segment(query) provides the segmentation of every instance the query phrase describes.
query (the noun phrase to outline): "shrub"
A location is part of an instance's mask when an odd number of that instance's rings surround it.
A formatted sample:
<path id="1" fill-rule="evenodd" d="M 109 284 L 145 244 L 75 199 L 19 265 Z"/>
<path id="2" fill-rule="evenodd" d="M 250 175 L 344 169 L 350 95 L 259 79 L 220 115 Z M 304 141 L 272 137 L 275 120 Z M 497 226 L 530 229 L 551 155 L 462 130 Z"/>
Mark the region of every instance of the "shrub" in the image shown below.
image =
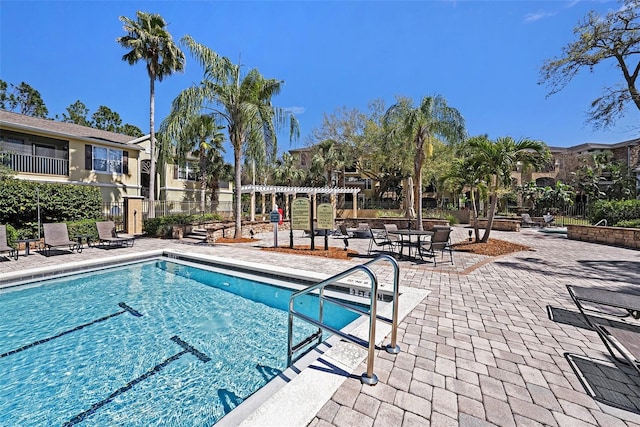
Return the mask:
<path id="1" fill-rule="evenodd" d="M 452 214 L 446 214 L 445 217 L 446 220 L 448 220 L 449 224 L 450 225 L 452 226 L 458 224 L 459 222 L 457 218 L 457 217 Z"/>
<path id="2" fill-rule="evenodd" d="M 20 180 L 6 177 L 1 180 L 0 191 L 0 223 L 11 224 L 18 229 L 31 230 L 33 235 L 37 234 L 38 208 L 38 193 L 40 202 L 40 218 L 42 223 L 51 223 L 71 221 L 99 217 L 102 201 L 100 190 L 96 187 L 66 184 L 42 183 Z"/>
<path id="3" fill-rule="evenodd" d="M 220 214 L 195 214 L 191 215 L 181 214 L 174 214 L 165 216 L 147 219 L 143 220 L 143 229 L 148 235 L 158 237 L 167 237 L 171 236 L 171 225 L 196 224 L 206 222 L 219 221 L 223 219 Z"/>
<path id="4" fill-rule="evenodd" d="M 624 220 L 619 222 L 615 224 L 616 227 L 635 228 L 640 228 L 640 219 L 635 219 L 631 220 Z"/>
<path id="5" fill-rule="evenodd" d="M 589 214 L 589 219 L 591 224 L 595 224 L 604 219 L 606 220 L 609 225 L 617 224 L 622 221 L 635 220 L 640 218 L 640 200 L 631 199 L 633 200 L 622 200 L 610 201 L 600 200 L 595 203 Z"/>
<path id="6" fill-rule="evenodd" d="M 8 224 L 6 224 L 7 244 L 12 247 L 16 249 L 16 242 L 19 238 L 18 232 L 17 231 L 12 225 Z"/>
<path id="7" fill-rule="evenodd" d="M 86 220 L 73 221 L 67 222 L 67 228 L 71 239 L 73 239 L 78 235 L 91 235 L 93 240 L 98 240 L 98 235 L 96 225 L 95 225 L 97 220 L 93 219 L 84 219 Z"/>

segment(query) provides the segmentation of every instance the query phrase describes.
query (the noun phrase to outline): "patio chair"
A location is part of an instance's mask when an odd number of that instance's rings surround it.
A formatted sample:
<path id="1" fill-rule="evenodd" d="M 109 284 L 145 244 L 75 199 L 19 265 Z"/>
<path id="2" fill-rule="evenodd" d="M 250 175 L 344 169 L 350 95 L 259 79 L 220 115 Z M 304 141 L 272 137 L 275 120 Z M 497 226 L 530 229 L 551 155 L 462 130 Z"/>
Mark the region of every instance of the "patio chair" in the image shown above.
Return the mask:
<path id="1" fill-rule="evenodd" d="M 106 247 L 132 247 L 134 243 L 134 237 L 130 236 L 118 236 L 116 230 L 114 221 L 97 221 L 96 226 L 98 233 L 98 245 L 103 248 Z"/>
<path id="2" fill-rule="evenodd" d="M 423 261 L 425 254 L 433 259 L 434 265 L 437 265 L 437 260 L 436 251 L 440 251 L 441 255 L 441 259 L 443 259 L 445 251 L 448 251 L 450 256 L 450 262 L 454 264 L 453 256 L 453 252 L 450 241 L 450 235 L 452 230 L 450 227 L 434 226 L 433 234 L 429 240 L 422 240 L 418 246 L 418 253 Z"/>
<path id="3" fill-rule="evenodd" d="M 540 224 L 535 221 L 531 218 L 530 214 L 526 213 L 522 213 L 521 216 L 521 226 L 526 227 L 539 226 Z"/>
<path id="4" fill-rule="evenodd" d="M 369 226 L 368 229 L 370 236 L 370 241 L 368 251 L 368 255 L 370 255 L 374 245 L 380 247 L 384 250 L 385 247 L 389 247 L 389 252 L 394 252 L 394 248 L 395 244 L 389 238 L 386 232 L 382 230 L 372 230 Z"/>
<path id="5" fill-rule="evenodd" d="M 553 215 L 549 214 L 545 214 L 547 215 L 543 215 L 543 220 L 544 222 L 543 227 L 545 227 L 553 225 L 555 219 Z"/>
<path id="6" fill-rule="evenodd" d="M 600 315 L 619 317 L 632 317 L 636 319 L 640 319 L 640 295 L 619 291 L 605 289 L 567 285 L 567 289 L 571 298 L 585 319 L 589 326 L 595 327 L 586 312 L 589 312 Z M 613 308 L 622 310 L 620 315 L 602 310 L 602 306 Z"/>
<path id="7" fill-rule="evenodd" d="M 49 256 L 52 248 L 67 247 L 72 253 L 75 249 L 78 253 L 82 252 L 82 246 L 79 242 L 70 240 L 66 223 L 43 223 L 44 245 L 46 255 Z"/>
<path id="8" fill-rule="evenodd" d="M 18 252 L 17 248 L 14 248 L 8 245 L 6 229 L 6 225 L 0 225 L 0 253 L 9 253 L 9 257 L 12 257 L 18 260 Z"/>
<path id="9" fill-rule="evenodd" d="M 612 326 L 606 326 L 599 324 L 595 324 L 595 329 L 602 340 L 605 346 L 613 358 L 624 363 L 628 364 L 636 370 L 640 376 L 640 330 L 625 329 Z M 622 359 L 615 355 L 615 351 L 622 355 Z"/>

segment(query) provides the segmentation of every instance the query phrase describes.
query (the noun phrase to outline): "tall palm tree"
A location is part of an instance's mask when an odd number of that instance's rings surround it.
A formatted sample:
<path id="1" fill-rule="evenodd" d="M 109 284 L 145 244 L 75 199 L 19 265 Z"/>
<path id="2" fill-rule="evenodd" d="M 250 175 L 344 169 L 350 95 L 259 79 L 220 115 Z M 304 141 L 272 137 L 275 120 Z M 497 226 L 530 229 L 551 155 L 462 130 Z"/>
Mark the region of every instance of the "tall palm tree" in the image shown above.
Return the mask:
<path id="1" fill-rule="evenodd" d="M 252 146 L 261 148 L 267 158 L 277 151 L 277 129 L 288 121 L 291 140 L 299 136 L 298 123 L 294 115 L 282 108 L 271 105 L 271 98 L 279 94 L 283 81 L 264 78 L 257 69 L 252 69 L 242 78 L 240 72 L 241 65 L 232 64 L 228 58 L 222 57 L 207 47 L 198 43 L 188 35 L 181 40 L 204 69 L 203 81 L 182 91 L 172 103 L 173 110 L 182 110 L 189 114 L 196 114 L 206 110 L 212 112 L 218 122 L 224 124 L 227 128 L 229 139 L 234 150 L 235 238 L 242 237 L 242 216 L 241 193 L 242 161 L 244 150 Z M 248 150 L 255 153 L 255 149 Z"/>
<path id="2" fill-rule="evenodd" d="M 490 176 L 489 188 L 490 204 L 485 232 L 482 238 L 482 242 L 488 241 L 494 218 L 498 199 L 498 189 L 510 187 L 512 183 L 511 172 L 515 170 L 518 163 L 525 167 L 529 167 L 535 170 L 541 168 L 550 157 L 550 153 L 546 145 L 541 141 L 524 138 L 516 141 L 511 137 L 501 137 L 494 141 L 490 141 L 487 137 L 469 139 L 468 143 L 473 164 L 480 168 L 484 168 Z"/>
<path id="3" fill-rule="evenodd" d="M 209 180 L 207 162 L 211 159 L 210 151 L 224 151 L 222 145 L 225 137 L 222 131 L 224 127 L 217 125 L 214 118 L 210 115 L 202 114 L 189 117 L 179 110 L 172 110 L 168 117 L 162 123 L 160 129 L 164 140 L 173 141 L 175 148 L 175 153 L 179 163 L 184 163 L 188 154 L 198 155 L 198 172 L 200 184 L 200 197 L 201 211 L 204 212 L 205 206 L 207 184 Z"/>
<path id="4" fill-rule="evenodd" d="M 150 201 L 149 217 L 155 217 L 155 211 L 152 206 L 155 199 L 156 160 L 154 119 L 155 111 L 155 80 L 161 81 L 167 76 L 184 69 L 185 59 L 184 53 L 180 49 L 173 41 L 171 34 L 166 30 L 167 24 L 159 14 L 150 14 L 140 11 L 136 11 L 137 21 L 122 16 L 118 17 L 124 23 L 124 29 L 127 35 L 117 38 L 117 42 L 126 49 L 131 49 L 121 58 L 132 65 L 141 60 L 145 61 L 147 65 L 147 70 L 150 80 L 150 158 L 149 203 Z"/>
<path id="5" fill-rule="evenodd" d="M 422 170 L 426 159 L 432 154 L 434 139 L 439 138 L 450 144 L 454 144 L 462 141 L 465 135 L 465 126 L 464 119 L 458 110 L 448 105 L 446 99 L 441 96 L 424 97 L 418 107 L 413 107 L 411 101 L 407 99 L 403 99 L 390 107 L 385 114 L 384 120 L 391 130 L 392 137 L 401 138 L 410 143 L 407 151 L 413 158 L 414 192 L 418 226 L 419 231 L 423 229 L 422 218 Z"/>

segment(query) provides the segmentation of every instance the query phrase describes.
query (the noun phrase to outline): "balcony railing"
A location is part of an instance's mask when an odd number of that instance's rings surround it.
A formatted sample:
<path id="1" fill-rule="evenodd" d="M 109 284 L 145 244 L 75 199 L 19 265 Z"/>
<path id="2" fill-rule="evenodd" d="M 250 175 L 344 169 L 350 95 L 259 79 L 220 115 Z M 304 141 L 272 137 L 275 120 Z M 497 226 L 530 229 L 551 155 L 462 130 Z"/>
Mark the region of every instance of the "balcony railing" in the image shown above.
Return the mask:
<path id="1" fill-rule="evenodd" d="M 0 160 L 4 165 L 18 173 L 28 173 L 50 175 L 57 175 L 68 176 L 69 172 L 69 161 L 65 159 L 61 159 L 48 157 L 11 153 L 6 153 L 0 153 Z"/>

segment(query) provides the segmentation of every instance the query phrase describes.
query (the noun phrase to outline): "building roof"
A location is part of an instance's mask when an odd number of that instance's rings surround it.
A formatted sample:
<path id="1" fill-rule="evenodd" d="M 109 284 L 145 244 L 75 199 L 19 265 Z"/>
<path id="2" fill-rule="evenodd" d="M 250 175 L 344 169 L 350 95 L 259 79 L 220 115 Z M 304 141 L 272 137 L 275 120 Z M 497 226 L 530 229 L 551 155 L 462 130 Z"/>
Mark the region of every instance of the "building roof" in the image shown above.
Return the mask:
<path id="1" fill-rule="evenodd" d="M 102 130 L 80 125 L 33 117 L 3 110 L 0 110 L 0 125 L 5 128 L 21 132 L 35 131 L 46 133 L 52 136 L 63 137 L 110 144 L 125 145 L 129 148 L 144 149 L 136 146 L 133 146 L 129 143 L 138 139 L 128 135 L 112 132 Z"/>

